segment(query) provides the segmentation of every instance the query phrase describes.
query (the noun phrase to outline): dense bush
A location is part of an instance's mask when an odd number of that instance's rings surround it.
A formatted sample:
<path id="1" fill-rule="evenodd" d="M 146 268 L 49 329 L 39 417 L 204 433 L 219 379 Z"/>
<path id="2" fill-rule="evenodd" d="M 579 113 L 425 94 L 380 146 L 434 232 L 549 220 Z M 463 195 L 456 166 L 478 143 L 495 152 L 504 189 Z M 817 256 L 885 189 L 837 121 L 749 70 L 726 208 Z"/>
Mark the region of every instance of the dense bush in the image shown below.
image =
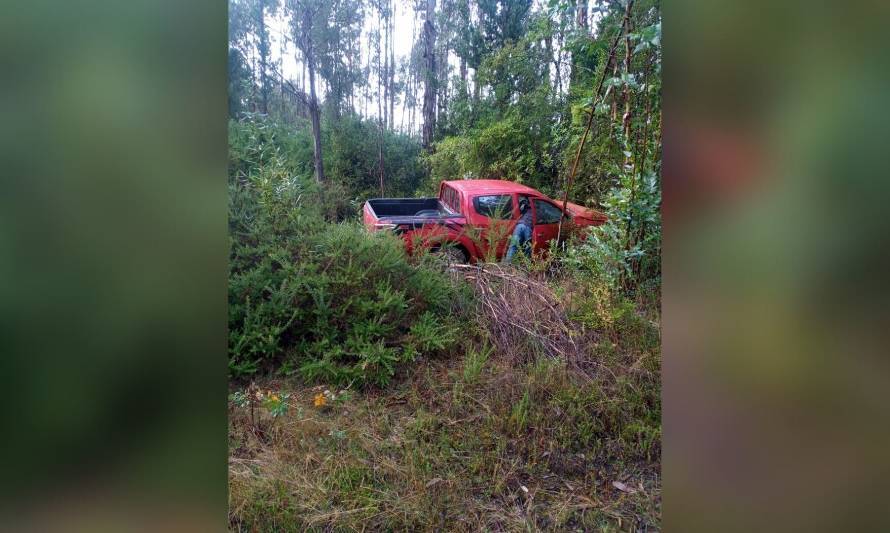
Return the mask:
<path id="1" fill-rule="evenodd" d="M 569 247 L 564 257 L 565 263 L 581 275 L 593 275 L 609 287 L 626 289 L 629 295 L 642 286 L 656 289 L 660 286 L 661 264 L 661 227 L 660 206 L 661 202 L 660 181 L 656 173 L 641 174 L 620 173 L 618 186 L 612 189 L 603 201 L 604 210 L 609 218 L 606 224 L 592 229 L 584 240 Z"/>
<path id="2" fill-rule="evenodd" d="M 230 186 L 229 366 L 232 377 L 276 369 L 286 374 L 300 373 L 308 379 L 342 383 L 385 385 L 401 365 L 421 354 L 446 350 L 458 340 L 451 311 L 458 294 L 446 276 L 434 268 L 410 264 L 401 241 L 389 234 L 370 235 L 356 222 L 331 223 L 324 220 L 325 204 L 318 201 L 321 191 L 309 180 L 299 176 L 299 170 L 278 147 L 281 142 L 270 128 L 245 133 L 244 128 L 234 127 L 230 167 Z"/>
<path id="3" fill-rule="evenodd" d="M 421 148 L 417 140 L 409 136 L 382 129 L 372 122 L 360 120 L 356 115 L 345 115 L 340 117 L 335 127 L 323 128 L 325 147 L 325 166 L 331 182 L 341 184 L 346 190 L 351 191 L 362 201 L 367 198 L 384 196 L 393 197 L 412 195 L 424 178 L 425 172 L 420 160 Z M 380 189 L 381 154 L 383 173 L 383 192 Z"/>
<path id="4" fill-rule="evenodd" d="M 431 181 L 437 184 L 439 180 L 446 179 L 482 178 L 501 179 L 527 184 L 544 192 L 553 193 L 554 173 L 553 148 L 547 139 L 551 129 L 540 127 L 547 120 L 533 116 L 523 116 L 518 113 L 511 113 L 501 120 L 494 120 L 470 131 L 466 135 L 447 137 L 436 143 L 436 150 L 427 157 L 431 172 Z"/>

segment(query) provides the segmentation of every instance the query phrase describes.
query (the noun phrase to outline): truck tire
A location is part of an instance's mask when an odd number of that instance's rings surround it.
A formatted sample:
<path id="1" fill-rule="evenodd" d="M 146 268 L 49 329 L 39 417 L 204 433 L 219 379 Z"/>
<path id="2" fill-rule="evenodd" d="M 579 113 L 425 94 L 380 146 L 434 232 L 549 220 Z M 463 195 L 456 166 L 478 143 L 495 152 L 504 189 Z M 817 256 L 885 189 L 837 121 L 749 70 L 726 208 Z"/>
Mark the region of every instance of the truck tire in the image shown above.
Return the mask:
<path id="1" fill-rule="evenodd" d="M 468 262 L 468 257 L 462 248 L 458 245 L 450 243 L 445 243 L 433 251 L 440 256 L 448 263 L 465 264 Z"/>

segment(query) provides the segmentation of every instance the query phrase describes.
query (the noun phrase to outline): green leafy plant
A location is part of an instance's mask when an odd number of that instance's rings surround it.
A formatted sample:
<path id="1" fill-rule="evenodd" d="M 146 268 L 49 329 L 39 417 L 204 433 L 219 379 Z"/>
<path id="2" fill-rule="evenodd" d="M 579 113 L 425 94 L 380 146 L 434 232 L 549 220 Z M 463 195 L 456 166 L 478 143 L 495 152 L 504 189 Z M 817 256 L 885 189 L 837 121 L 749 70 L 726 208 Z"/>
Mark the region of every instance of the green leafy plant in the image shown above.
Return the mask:
<path id="1" fill-rule="evenodd" d="M 324 204 L 315 200 L 324 193 L 298 175 L 299 168 L 275 146 L 280 132 L 261 123 L 234 129 L 232 168 L 238 169 L 230 183 L 229 369 L 233 378 L 276 370 L 285 374 L 299 373 L 308 380 L 347 384 L 385 386 L 401 367 L 421 353 L 442 353 L 458 342 L 453 305 L 458 292 L 445 273 L 421 261 L 410 261 L 399 238 L 385 232 L 370 234 L 357 222 L 328 223 Z"/>

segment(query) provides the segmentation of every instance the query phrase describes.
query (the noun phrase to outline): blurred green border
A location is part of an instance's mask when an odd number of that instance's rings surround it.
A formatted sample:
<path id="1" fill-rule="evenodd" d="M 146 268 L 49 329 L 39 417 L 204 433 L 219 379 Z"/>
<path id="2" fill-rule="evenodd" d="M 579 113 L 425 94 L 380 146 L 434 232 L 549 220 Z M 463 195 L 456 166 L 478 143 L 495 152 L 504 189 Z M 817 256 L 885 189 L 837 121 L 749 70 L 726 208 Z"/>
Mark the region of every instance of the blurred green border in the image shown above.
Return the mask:
<path id="1" fill-rule="evenodd" d="M 128 524 L 203 525 L 214 529 L 226 527 L 226 293 L 227 259 L 226 214 L 227 107 L 226 82 L 227 15 L 225 2 L 130 1 L 124 2 L 23 2 L 8 10 L 0 22 L 0 68 L 3 72 L 0 100 L 3 193 L 0 197 L 0 372 L 7 383 L 3 391 L 3 502 L 0 520 L 59 520 L 65 529 L 103 525 L 113 530 Z"/>
<path id="2" fill-rule="evenodd" d="M 886 147 L 890 122 L 886 28 L 890 7 L 886 2 L 727 1 L 695 2 L 681 0 L 665 3 L 664 30 L 665 63 L 664 246 L 663 264 L 664 524 L 668 531 L 888 531 L 890 519 L 879 502 L 890 492 L 888 451 L 890 443 L 890 364 L 885 354 L 888 326 L 888 237 Z"/>

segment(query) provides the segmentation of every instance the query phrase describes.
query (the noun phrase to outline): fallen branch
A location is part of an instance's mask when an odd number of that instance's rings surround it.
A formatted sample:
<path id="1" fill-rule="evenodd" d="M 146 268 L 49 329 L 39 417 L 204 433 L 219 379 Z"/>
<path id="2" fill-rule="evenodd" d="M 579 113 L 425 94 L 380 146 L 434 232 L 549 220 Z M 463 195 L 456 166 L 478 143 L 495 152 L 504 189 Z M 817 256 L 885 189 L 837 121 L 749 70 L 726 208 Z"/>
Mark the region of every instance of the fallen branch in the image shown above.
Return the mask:
<path id="1" fill-rule="evenodd" d="M 528 362 L 530 358 L 529 344 L 539 346 L 544 355 L 550 358 L 564 360 L 574 370 L 586 377 L 593 377 L 593 367 L 597 366 L 577 344 L 575 338 L 580 330 L 579 326 L 568 317 L 562 302 L 545 282 L 536 280 L 511 267 L 497 264 L 486 263 L 479 265 L 450 265 L 450 271 L 472 284 L 475 288 L 485 326 L 492 341 L 501 353 L 522 362 Z"/>

